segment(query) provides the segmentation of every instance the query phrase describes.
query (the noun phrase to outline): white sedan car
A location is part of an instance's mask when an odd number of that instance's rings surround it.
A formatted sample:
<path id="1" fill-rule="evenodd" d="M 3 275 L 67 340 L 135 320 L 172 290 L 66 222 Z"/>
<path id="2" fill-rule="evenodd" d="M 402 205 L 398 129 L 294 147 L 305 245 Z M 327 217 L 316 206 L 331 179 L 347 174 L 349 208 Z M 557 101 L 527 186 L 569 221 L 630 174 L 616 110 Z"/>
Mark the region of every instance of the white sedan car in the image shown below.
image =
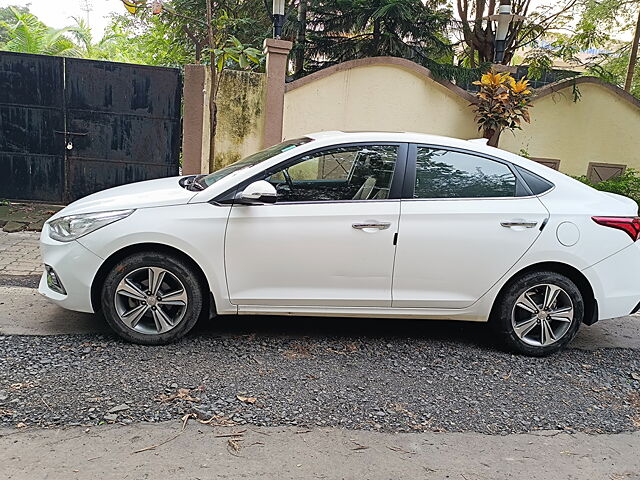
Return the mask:
<path id="1" fill-rule="evenodd" d="M 357 133 L 325 132 L 283 142 L 211 174 L 154 180 L 108 189 L 72 203 L 52 217 L 42 230 L 41 245 L 45 271 L 38 290 L 61 307 L 83 312 L 102 311 L 111 328 L 125 339 L 142 344 L 164 344 L 184 336 L 202 316 L 231 314 L 450 319 L 491 323 L 508 349 L 531 355 L 546 355 L 562 348 L 575 336 L 581 324 L 631 314 L 639 308 L 640 224 L 637 204 L 628 198 L 595 190 L 545 166 L 474 140 L 468 141 L 411 133 Z"/>

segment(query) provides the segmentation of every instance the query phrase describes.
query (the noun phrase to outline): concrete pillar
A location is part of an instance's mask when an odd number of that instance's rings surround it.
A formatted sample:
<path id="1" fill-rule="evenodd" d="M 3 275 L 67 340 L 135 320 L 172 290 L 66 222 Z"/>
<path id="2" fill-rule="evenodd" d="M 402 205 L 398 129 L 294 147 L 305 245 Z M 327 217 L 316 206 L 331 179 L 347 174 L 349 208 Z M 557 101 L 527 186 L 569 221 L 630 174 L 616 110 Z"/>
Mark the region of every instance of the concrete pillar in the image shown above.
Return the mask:
<path id="1" fill-rule="evenodd" d="M 285 83 L 288 61 L 288 54 L 292 47 L 292 42 L 278 39 L 265 39 L 263 47 L 266 55 L 266 72 L 267 78 L 266 87 L 265 110 L 265 120 L 263 140 L 263 147 L 265 148 L 282 142 Z"/>
<path id="2" fill-rule="evenodd" d="M 208 105 L 211 86 L 206 65 L 185 65 L 183 96 L 183 143 L 182 147 L 183 157 L 183 174 L 187 175 L 209 173 L 209 165 L 210 137 L 209 132 L 210 118 Z"/>

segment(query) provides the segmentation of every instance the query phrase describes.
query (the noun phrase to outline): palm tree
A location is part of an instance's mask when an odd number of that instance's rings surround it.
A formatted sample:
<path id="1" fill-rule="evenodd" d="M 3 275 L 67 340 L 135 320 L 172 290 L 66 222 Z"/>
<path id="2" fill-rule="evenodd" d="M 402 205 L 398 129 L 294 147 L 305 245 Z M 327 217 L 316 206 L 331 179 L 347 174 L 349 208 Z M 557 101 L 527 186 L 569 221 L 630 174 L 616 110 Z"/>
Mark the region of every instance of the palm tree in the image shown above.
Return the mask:
<path id="1" fill-rule="evenodd" d="M 445 32 L 452 18 L 450 10 L 444 8 L 439 0 L 431 0 L 424 3 L 420 0 L 310 0 L 306 20 L 308 37 L 307 60 L 312 69 L 356 58 L 376 56 L 395 56 L 411 59 L 419 63 L 423 63 L 451 55 L 451 50 Z"/>
<path id="2" fill-rule="evenodd" d="M 60 29 L 54 29 L 47 26 L 40 21 L 37 17 L 30 13 L 18 10 L 12 7 L 9 7 L 15 18 L 15 24 L 5 23 L 6 30 L 9 40 L 1 47 L 5 50 L 24 53 L 69 56 L 81 56 L 77 46 L 66 34 L 75 30 L 75 27 L 67 27 Z"/>

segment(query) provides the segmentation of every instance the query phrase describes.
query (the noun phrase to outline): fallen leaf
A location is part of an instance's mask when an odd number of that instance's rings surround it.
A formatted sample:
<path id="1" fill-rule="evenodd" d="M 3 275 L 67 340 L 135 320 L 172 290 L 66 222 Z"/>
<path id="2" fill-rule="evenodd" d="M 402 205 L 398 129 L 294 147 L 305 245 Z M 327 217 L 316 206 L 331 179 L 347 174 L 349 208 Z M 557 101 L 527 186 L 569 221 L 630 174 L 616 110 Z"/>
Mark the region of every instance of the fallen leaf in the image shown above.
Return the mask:
<path id="1" fill-rule="evenodd" d="M 14 383 L 10 385 L 10 389 L 16 391 L 14 390 L 19 390 L 32 387 L 34 386 L 34 384 L 29 382 L 24 382 L 26 383 Z"/>
<path id="2" fill-rule="evenodd" d="M 257 400 L 257 398 L 255 397 L 249 397 L 238 395 L 237 394 L 237 399 L 242 402 L 250 404 L 255 404 Z"/>
<path id="3" fill-rule="evenodd" d="M 176 393 L 168 395 L 162 394 L 155 400 L 166 403 L 167 402 L 171 402 L 175 400 L 181 400 L 193 402 L 200 402 L 200 397 L 193 397 L 190 395 L 191 391 L 185 388 L 179 388 Z"/>
<path id="4" fill-rule="evenodd" d="M 194 413 L 190 413 L 184 415 L 181 420 L 182 420 L 182 429 L 184 430 L 190 418 L 194 418 L 197 419 L 197 415 Z"/>
<path id="5" fill-rule="evenodd" d="M 241 448 L 239 441 L 241 441 L 241 439 L 237 439 L 232 438 L 228 439 L 228 445 L 234 452 L 238 452 Z"/>
<path id="6" fill-rule="evenodd" d="M 25 428 L 28 426 L 25 423 L 21 422 L 16 425 L 16 428 Z"/>
<path id="7" fill-rule="evenodd" d="M 198 423 L 214 426 L 234 426 L 237 424 L 227 417 L 221 415 L 217 415 L 212 417 L 208 420 L 202 420 L 198 419 Z"/>

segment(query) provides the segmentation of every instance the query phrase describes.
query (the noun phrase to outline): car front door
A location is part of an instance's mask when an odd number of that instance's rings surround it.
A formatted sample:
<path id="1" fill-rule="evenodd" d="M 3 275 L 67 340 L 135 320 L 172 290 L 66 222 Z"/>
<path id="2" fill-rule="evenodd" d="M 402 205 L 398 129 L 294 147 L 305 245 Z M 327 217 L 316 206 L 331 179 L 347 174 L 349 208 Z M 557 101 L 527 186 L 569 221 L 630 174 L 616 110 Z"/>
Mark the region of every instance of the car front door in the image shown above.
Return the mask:
<path id="1" fill-rule="evenodd" d="M 410 145 L 407 169 L 394 272 L 392 307 L 440 308 L 445 309 L 465 308 L 473 304 L 513 266 L 537 239 L 548 212 L 536 196 L 532 196 L 513 168 L 508 163 L 469 152 L 435 146 Z"/>
<path id="2" fill-rule="evenodd" d="M 337 307 L 391 307 L 391 286 L 395 249 L 394 236 L 397 231 L 400 212 L 400 199 L 407 149 L 407 144 L 381 144 L 339 145 L 306 154 L 265 172 L 261 177 L 276 186 L 278 198 L 275 204 L 249 205 L 233 204 L 228 222 L 225 243 L 225 265 L 230 302 L 249 312 L 252 306 Z"/>

